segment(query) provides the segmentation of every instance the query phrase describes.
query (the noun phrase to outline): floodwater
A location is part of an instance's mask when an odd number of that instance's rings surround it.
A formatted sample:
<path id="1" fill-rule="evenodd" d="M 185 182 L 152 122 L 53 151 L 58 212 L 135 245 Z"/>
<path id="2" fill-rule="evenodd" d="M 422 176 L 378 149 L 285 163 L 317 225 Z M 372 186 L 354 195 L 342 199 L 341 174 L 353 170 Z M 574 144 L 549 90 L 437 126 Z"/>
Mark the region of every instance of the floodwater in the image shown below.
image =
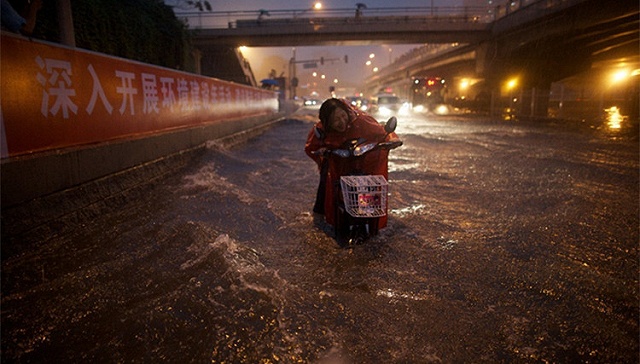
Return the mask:
<path id="1" fill-rule="evenodd" d="M 318 178 L 314 163 L 303 154 L 303 144 L 314 117 L 301 114 L 281 122 L 254 139 L 229 148 L 213 143 L 178 173 L 152 178 L 141 187 L 16 234 L 3 225 L 2 256 L 2 362 L 382 363 L 637 363 L 639 359 L 638 299 L 639 183 L 638 130 L 624 125 L 615 129 L 574 122 L 517 122 L 465 117 L 400 117 L 398 133 L 406 144 L 390 153 L 390 225 L 366 244 L 350 249 L 340 249 L 325 226 L 314 225 L 311 209 Z"/>

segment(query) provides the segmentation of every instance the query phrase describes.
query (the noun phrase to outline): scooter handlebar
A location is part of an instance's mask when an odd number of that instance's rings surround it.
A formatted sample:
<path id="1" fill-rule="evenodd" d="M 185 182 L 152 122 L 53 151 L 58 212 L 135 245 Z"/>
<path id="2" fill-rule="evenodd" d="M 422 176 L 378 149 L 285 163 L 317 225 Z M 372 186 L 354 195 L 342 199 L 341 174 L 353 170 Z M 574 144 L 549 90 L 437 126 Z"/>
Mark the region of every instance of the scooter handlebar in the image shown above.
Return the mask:
<path id="1" fill-rule="evenodd" d="M 325 156 L 330 153 L 330 150 L 326 148 L 323 147 L 316 150 L 309 152 L 313 155 L 320 156 Z"/>
<path id="2" fill-rule="evenodd" d="M 391 140 L 393 141 L 389 141 L 378 143 L 378 147 L 382 149 L 391 150 L 399 147 L 403 145 L 403 142 L 400 140 Z"/>
<path id="3" fill-rule="evenodd" d="M 391 150 L 399 147 L 403 145 L 403 142 L 400 140 L 391 140 L 393 141 L 380 142 L 376 144 L 364 144 L 359 146 L 354 149 L 330 149 L 323 147 L 316 150 L 309 152 L 313 155 L 320 156 L 327 156 L 331 154 L 344 158 L 347 158 L 353 156 L 359 156 L 363 155 L 372 150 L 377 149 Z"/>

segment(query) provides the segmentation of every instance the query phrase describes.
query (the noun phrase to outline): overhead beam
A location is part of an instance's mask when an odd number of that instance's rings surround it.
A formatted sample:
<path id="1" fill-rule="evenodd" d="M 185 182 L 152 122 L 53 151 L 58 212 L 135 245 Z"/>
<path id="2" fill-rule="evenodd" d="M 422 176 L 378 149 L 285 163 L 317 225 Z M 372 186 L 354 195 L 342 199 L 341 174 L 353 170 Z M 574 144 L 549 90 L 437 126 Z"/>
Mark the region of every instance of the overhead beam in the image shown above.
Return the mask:
<path id="1" fill-rule="evenodd" d="M 236 46 L 297 46 L 342 45 L 394 44 L 449 43 L 453 42 L 468 43 L 478 43 L 490 37 L 489 24 L 477 22 L 453 22 L 437 21 L 428 17 L 386 17 L 382 18 L 372 18 L 366 22 L 354 22 L 354 18 L 337 18 L 279 19 L 260 21 L 238 21 L 236 28 L 214 29 L 197 29 L 194 35 L 194 45 L 201 46 L 210 44 Z"/>

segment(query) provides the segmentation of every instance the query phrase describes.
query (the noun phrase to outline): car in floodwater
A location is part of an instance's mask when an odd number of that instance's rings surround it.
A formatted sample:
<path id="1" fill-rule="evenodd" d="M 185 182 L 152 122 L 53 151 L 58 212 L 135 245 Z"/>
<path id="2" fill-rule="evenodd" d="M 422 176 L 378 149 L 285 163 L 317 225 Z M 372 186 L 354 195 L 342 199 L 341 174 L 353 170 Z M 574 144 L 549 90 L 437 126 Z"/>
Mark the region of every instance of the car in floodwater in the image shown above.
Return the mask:
<path id="1" fill-rule="evenodd" d="M 353 107 L 362 111 L 369 111 L 369 104 L 367 99 L 359 96 L 348 96 L 344 98 L 349 104 L 353 106 Z"/>
<path id="2" fill-rule="evenodd" d="M 374 98 L 373 106 L 370 110 L 371 114 L 377 117 L 384 118 L 396 115 L 408 115 L 410 110 L 410 105 L 395 95 L 379 95 Z"/>
<path id="3" fill-rule="evenodd" d="M 316 98 L 304 98 L 304 99 L 303 103 L 305 107 L 315 108 L 319 108 L 322 103 L 322 101 Z"/>

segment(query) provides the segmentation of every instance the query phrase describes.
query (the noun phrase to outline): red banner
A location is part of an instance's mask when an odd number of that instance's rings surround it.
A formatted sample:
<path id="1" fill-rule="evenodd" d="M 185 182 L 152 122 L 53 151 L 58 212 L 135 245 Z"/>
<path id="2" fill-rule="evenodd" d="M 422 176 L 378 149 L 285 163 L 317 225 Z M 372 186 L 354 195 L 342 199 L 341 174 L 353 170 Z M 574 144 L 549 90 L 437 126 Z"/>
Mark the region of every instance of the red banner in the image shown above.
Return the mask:
<path id="1" fill-rule="evenodd" d="M 278 97 L 274 92 L 108 56 L 101 54 L 28 39 L 3 33 L 1 39 L 2 52 L 0 65 L 1 73 L 2 157 L 137 136 L 235 118 L 242 118 L 278 112 Z"/>

